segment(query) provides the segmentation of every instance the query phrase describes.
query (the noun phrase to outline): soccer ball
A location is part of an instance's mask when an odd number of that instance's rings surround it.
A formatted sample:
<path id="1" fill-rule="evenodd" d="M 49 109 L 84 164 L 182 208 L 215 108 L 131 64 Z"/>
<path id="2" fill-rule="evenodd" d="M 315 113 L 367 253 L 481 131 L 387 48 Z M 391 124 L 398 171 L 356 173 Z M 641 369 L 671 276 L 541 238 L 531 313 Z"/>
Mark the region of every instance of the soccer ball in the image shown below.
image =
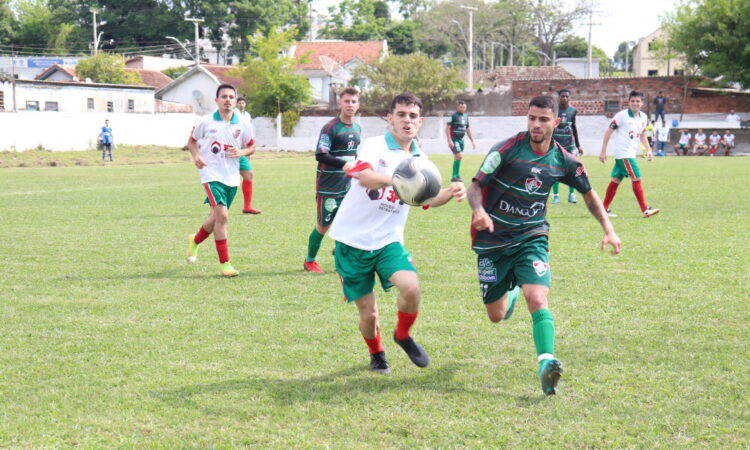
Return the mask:
<path id="1" fill-rule="evenodd" d="M 394 171 L 392 177 L 392 184 L 395 191 L 400 200 L 407 204 L 414 206 L 421 206 L 429 203 L 434 200 L 440 191 L 441 187 L 441 176 L 437 167 L 427 159 L 419 157 L 410 157 L 399 164 Z"/>

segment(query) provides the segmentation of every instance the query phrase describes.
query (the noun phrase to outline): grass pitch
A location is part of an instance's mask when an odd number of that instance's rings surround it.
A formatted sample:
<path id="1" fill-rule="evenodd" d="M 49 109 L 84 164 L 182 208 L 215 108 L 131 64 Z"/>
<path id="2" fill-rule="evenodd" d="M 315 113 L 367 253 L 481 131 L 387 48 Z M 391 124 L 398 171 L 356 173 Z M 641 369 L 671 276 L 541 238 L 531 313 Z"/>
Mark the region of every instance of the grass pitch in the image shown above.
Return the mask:
<path id="1" fill-rule="evenodd" d="M 469 247 L 469 207 L 454 203 L 430 211 L 412 210 L 405 241 L 415 258 L 423 288 L 422 307 L 413 334 L 433 358 L 430 368 L 417 369 L 390 339 L 395 323 L 395 294 L 378 291 L 385 348 L 394 371 L 388 377 L 369 372 L 367 349 L 357 330 L 356 307 L 344 304 L 327 237 L 318 258 L 326 273 L 321 276 L 302 272 L 307 237 L 314 223 L 314 158 L 269 156 L 256 162 L 255 206 L 264 209 L 261 216 L 241 215 L 235 203 L 230 218 L 230 255 L 241 277 L 222 280 L 211 239 L 202 246 L 198 264 L 184 264 L 187 236 L 197 230 L 206 212 L 196 170 L 187 161 L 168 164 L 15 168 L 0 170 L 0 274 L 0 447 L 323 447 L 346 448 L 401 447 L 749 447 L 747 386 L 750 382 L 748 306 L 750 204 L 746 191 L 750 158 L 661 158 L 642 165 L 647 201 L 663 213 L 642 220 L 627 180 L 611 208 L 620 215 L 612 221 L 625 246 L 617 257 L 598 252 L 601 231 L 582 203 L 550 205 L 552 285 L 550 302 L 557 329 L 556 353 L 566 366 L 557 397 L 543 397 L 537 378 L 530 316 L 522 306 L 508 323 L 492 324 L 485 317 L 476 280 L 476 259 Z M 594 187 L 603 196 L 611 166 L 585 157 Z M 478 167 L 481 159 L 469 156 L 462 165 L 465 179 Z M 114 158 L 145 162 L 171 161 L 123 154 Z M 432 158 L 448 174 L 450 157 L 436 156 Z"/>

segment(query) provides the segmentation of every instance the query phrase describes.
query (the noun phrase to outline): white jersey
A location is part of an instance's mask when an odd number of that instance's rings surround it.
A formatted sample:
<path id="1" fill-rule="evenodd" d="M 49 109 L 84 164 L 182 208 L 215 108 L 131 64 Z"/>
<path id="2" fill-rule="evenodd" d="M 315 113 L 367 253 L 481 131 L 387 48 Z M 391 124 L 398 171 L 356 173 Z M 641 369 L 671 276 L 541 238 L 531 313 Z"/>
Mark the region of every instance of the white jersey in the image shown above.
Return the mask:
<path id="1" fill-rule="evenodd" d="M 694 136 L 694 140 L 696 145 L 705 145 L 706 137 L 707 136 L 703 133 L 699 134 L 697 134 Z"/>
<path id="2" fill-rule="evenodd" d="M 718 146 L 721 140 L 721 136 L 717 134 L 716 135 L 712 134 L 709 137 L 709 141 L 710 145 L 714 146 Z"/>
<path id="3" fill-rule="evenodd" d="M 609 126 L 614 130 L 614 157 L 617 159 L 634 158 L 640 149 L 640 140 L 641 136 L 645 131 L 647 123 L 647 117 L 643 112 L 639 112 L 636 117 L 629 108 L 616 114 Z"/>
<path id="4" fill-rule="evenodd" d="M 735 135 L 731 133 L 729 134 L 724 134 L 723 137 L 724 143 L 727 145 L 734 145 L 735 141 Z"/>
<path id="5" fill-rule="evenodd" d="M 679 144 L 684 145 L 688 145 L 692 136 L 690 133 L 681 133 L 680 135 Z"/>
<path id="6" fill-rule="evenodd" d="M 254 138 L 249 122 L 242 120 L 235 112 L 229 122 L 224 122 L 217 109 L 215 113 L 200 118 L 196 123 L 191 134 L 191 140 L 197 141 L 201 156 L 207 165 L 200 170 L 201 183 L 217 181 L 229 186 L 240 186 L 239 163 L 239 158 L 232 158 L 226 157 L 226 151 L 233 146 L 238 149 L 250 146 Z"/>
<path id="7" fill-rule="evenodd" d="M 358 179 L 354 178 L 351 183 L 351 187 L 342 202 L 331 226 L 329 235 L 332 239 L 358 249 L 368 251 L 378 250 L 394 242 L 403 243 L 404 230 L 410 207 L 399 200 L 392 186 L 374 190 L 367 189 L 360 184 Z M 403 151 L 388 130 L 386 134 L 365 140 L 358 148 L 356 165 L 364 164 L 381 175 L 392 176 L 394 170 L 400 162 L 413 156 L 427 159 L 427 154 L 421 153 L 415 139 L 411 145 L 411 152 Z"/>
<path id="8" fill-rule="evenodd" d="M 662 127 L 658 127 L 656 130 L 656 135 L 659 142 L 668 142 L 669 139 L 670 127 L 666 126 Z"/>

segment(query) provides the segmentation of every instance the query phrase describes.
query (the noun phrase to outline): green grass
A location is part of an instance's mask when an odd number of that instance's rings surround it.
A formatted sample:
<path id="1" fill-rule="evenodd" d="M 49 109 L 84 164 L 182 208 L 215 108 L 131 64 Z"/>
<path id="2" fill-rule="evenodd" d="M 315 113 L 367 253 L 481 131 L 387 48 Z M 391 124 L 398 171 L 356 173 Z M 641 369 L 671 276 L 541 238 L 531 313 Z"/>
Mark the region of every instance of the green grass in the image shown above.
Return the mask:
<path id="1" fill-rule="evenodd" d="M 356 307 L 344 303 L 326 238 L 319 259 L 327 274 L 320 276 L 301 272 L 307 237 L 314 222 L 314 158 L 270 154 L 255 163 L 255 197 L 262 216 L 242 216 L 235 204 L 230 221 L 230 252 L 241 277 L 222 280 L 211 240 L 202 246 L 199 263 L 190 267 L 184 263 L 187 236 L 196 231 L 206 213 L 196 171 L 188 161 L 170 164 L 13 168 L 0 170 L 0 274 L 0 447 L 308 447 L 363 448 L 398 447 L 749 447 L 747 386 L 750 382 L 748 304 L 748 178 L 750 158 L 661 158 L 642 165 L 648 203 L 663 210 L 657 217 L 642 220 L 627 180 L 612 207 L 620 216 L 613 221 L 625 249 L 618 257 L 597 251 L 602 233 L 583 205 L 550 205 L 552 285 L 550 302 L 557 326 L 556 353 L 566 368 L 557 396 L 544 399 L 537 378 L 530 317 L 522 306 L 508 323 L 492 324 L 486 319 L 476 280 L 476 259 L 469 247 L 469 206 L 455 203 L 430 211 L 412 210 L 405 239 L 419 269 L 423 293 L 420 316 L 412 333 L 431 355 L 432 366 L 419 370 L 390 339 L 395 323 L 395 294 L 377 290 L 386 350 L 394 370 L 388 377 L 369 372 L 367 349 L 357 330 Z M 594 187 L 603 195 L 610 165 L 585 157 Z M 157 162 L 163 158 L 119 154 L 118 161 Z M 466 179 L 481 159 L 469 156 L 462 167 Z M 451 162 L 445 155 L 432 157 L 447 175 Z"/>

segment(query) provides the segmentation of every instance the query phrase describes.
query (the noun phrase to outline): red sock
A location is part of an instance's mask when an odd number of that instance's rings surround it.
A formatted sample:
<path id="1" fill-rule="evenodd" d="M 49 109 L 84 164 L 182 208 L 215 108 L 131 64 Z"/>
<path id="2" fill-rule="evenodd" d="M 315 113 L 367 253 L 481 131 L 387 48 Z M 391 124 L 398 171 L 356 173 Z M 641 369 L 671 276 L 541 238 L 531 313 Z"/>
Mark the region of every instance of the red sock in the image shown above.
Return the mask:
<path id="1" fill-rule="evenodd" d="M 605 210 L 609 210 L 609 207 L 615 196 L 617 190 L 620 184 L 610 181 L 609 185 L 608 185 L 603 203 Z"/>
<path id="2" fill-rule="evenodd" d="M 222 264 L 229 261 L 229 256 L 227 239 L 222 240 L 215 240 L 216 249 L 219 257 L 219 262 Z"/>
<path id="3" fill-rule="evenodd" d="M 252 181 L 242 180 L 242 189 L 244 200 L 244 205 L 243 209 L 250 209 L 251 205 L 253 190 L 253 185 Z"/>
<path id="4" fill-rule="evenodd" d="M 375 337 L 372 339 L 370 339 L 363 337 L 368 346 L 370 354 L 375 354 L 384 351 L 384 349 L 381 343 L 381 336 L 379 330 L 378 330 Z"/>
<path id="5" fill-rule="evenodd" d="M 201 226 L 195 236 L 194 239 L 195 244 L 200 244 L 211 234 L 208 232 Z"/>
<path id="6" fill-rule="evenodd" d="M 710 155 L 714 155 L 715 154 L 717 149 L 712 147 L 709 151 Z"/>
<path id="7" fill-rule="evenodd" d="M 643 212 L 648 208 L 643 191 L 641 181 L 632 181 L 632 188 L 640 207 Z"/>
<path id="8" fill-rule="evenodd" d="M 396 329 L 396 339 L 401 340 L 405 339 L 409 337 L 409 331 L 414 322 L 417 318 L 418 312 L 412 314 L 408 314 L 400 311 L 398 311 L 397 315 L 398 317 Z"/>

